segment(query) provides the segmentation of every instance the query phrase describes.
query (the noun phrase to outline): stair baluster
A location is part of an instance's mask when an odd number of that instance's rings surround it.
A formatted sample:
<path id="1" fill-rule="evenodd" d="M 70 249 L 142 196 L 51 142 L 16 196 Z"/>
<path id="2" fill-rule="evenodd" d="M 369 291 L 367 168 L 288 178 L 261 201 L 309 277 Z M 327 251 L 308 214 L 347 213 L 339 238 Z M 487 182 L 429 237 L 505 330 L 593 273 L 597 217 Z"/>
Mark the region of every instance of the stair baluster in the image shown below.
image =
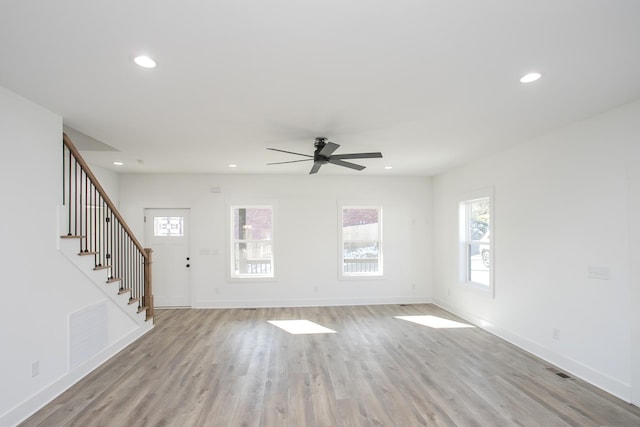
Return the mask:
<path id="1" fill-rule="evenodd" d="M 119 294 L 129 292 L 129 304 L 137 303 L 139 312 L 146 310 L 146 319 L 153 319 L 153 300 L 151 278 L 151 250 L 143 248 L 76 148 L 66 134 L 63 134 L 63 203 L 67 205 L 68 221 L 68 233 L 66 237 L 79 237 L 80 242 L 79 255 L 94 255 L 95 269 L 109 269 L 107 283 L 119 281 Z"/>

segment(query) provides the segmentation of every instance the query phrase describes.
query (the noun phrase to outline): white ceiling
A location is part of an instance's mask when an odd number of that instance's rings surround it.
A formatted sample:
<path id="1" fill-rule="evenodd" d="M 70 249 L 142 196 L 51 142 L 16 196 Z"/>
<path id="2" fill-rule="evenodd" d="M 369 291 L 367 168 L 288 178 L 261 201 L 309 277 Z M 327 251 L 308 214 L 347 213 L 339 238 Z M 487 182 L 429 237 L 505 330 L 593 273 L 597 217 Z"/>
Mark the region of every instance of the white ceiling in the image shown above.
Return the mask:
<path id="1" fill-rule="evenodd" d="M 119 151 L 85 151 L 88 162 L 122 172 L 272 173 L 305 175 L 312 165 L 307 162 L 267 167 L 264 163 L 303 159 L 264 149 L 268 146 L 312 155 L 315 136 L 325 136 L 341 146 L 335 154 L 379 150 L 385 158 L 357 161 L 368 167 L 360 172 L 326 164 L 318 174 L 429 175 L 640 98 L 640 0 L 401 0 L 391 1 L 369 0 L 260 0 L 106 0 L 2 0 L 0 7 L 0 84 L 63 116 L 65 124 Z M 142 69 L 131 62 L 134 55 L 147 53 L 159 63 L 155 70 Z M 544 74 L 539 82 L 523 85 L 518 78 L 533 69 Z M 115 169 L 113 160 L 125 161 L 125 166 Z"/>

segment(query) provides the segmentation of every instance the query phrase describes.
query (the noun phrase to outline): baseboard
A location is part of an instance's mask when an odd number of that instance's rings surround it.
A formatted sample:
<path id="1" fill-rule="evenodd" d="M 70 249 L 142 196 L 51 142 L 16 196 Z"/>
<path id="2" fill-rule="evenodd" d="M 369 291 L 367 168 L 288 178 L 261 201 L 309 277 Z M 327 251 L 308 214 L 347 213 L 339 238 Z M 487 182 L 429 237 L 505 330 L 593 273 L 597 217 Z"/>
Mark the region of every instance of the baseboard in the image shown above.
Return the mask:
<path id="1" fill-rule="evenodd" d="M 43 407 L 90 373 L 148 332 L 153 328 L 153 322 L 146 322 L 146 323 L 93 357 L 26 400 L 11 410 L 0 416 L 0 426 L 14 426 L 23 421 Z"/>
<path id="2" fill-rule="evenodd" d="M 429 298 L 425 297 L 405 296 L 398 296 L 396 297 L 368 297 L 346 298 L 328 298 L 324 299 L 320 298 L 308 299 L 275 299 L 271 300 L 265 299 L 247 300 L 249 299 L 235 300 L 209 300 L 195 302 L 192 308 L 262 308 L 285 307 L 310 307 L 333 306 L 368 305 L 403 304 L 426 304 L 431 302 Z"/>
<path id="3" fill-rule="evenodd" d="M 498 337 L 530 353 L 570 374 L 575 377 L 585 381 L 627 402 L 631 403 L 631 394 L 632 388 L 630 384 L 626 384 L 580 362 L 567 357 L 552 350 L 542 345 L 489 322 L 479 317 L 465 311 L 461 310 L 438 298 L 434 298 L 433 304 L 438 306 L 464 319 Z"/>

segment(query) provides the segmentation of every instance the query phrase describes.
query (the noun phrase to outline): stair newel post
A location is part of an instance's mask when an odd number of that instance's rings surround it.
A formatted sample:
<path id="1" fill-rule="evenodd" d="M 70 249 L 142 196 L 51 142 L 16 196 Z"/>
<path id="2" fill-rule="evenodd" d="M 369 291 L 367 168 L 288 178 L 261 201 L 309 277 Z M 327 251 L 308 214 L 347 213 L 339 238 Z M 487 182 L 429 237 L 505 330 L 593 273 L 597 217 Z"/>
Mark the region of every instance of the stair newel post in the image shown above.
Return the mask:
<path id="1" fill-rule="evenodd" d="M 81 246 L 81 253 L 93 256 L 95 269 L 109 269 L 107 283 L 120 282 L 119 294 L 129 293 L 129 304 L 138 303 L 138 310 L 142 310 L 141 301 L 148 305 L 147 320 L 153 317 L 153 299 L 151 283 L 150 250 L 145 250 L 126 223 L 114 204 L 67 135 L 63 133 L 63 166 L 63 203 L 68 206 L 68 224 L 67 237 L 77 237 L 83 239 Z"/>
<path id="2" fill-rule="evenodd" d="M 150 248 L 145 248 L 146 257 L 144 259 L 144 287 L 143 306 L 147 307 L 146 315 L 147 319 L 152 318 L 154 314 L 154 305 L 152 289 L 152 256 L 153 250 Z"/>

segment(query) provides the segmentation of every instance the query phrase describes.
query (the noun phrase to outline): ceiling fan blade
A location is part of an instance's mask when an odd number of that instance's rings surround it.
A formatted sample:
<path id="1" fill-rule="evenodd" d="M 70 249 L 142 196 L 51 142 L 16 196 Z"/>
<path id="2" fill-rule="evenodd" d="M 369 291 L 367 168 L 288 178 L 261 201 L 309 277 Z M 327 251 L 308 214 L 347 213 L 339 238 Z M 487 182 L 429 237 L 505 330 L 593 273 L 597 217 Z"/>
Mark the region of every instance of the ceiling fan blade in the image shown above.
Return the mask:
<path id="1" fill-rule="evenodd" d="M 331 142 L 327 142 L 324 147 L 320 150 L 319 155 L 326 157 L 329 157 L 336 149 L 340 147 L 340 145 Z"/>
<path id="2" fill-rule="evenodd" d="M 383 158 L 382 153 L 378 152 L 373 152 L 369 153 L 364 153 L 344 154 L 340 154 L 331 156 L 332 158 L 337 159 L 351 159 L 372 158 Z"/>
<path id="3" fill-rule="evenodd" d="M 312 167 L 309 174 L 313 174 L 317 173 L 322 165 L 322 163 L 316 162 Z"/>
<path id="4" fill-rule="evenodd" d="M 267 165 L 273 165 L 290 163 L 303 162 L 311 161 L 314 159 L 302 159 L 304 160 L 287 161 L 283 162 L 279 162 L 267 163 Z"/>
<path id="5" fill-rule="evenodd" d="M 298 155 L 312 158 L 314 157 L 311 155 L 304 154 L 288 151 L 272 148 L 266 148 L 269 150 L 275 151 L 282 152 L 290 154 Z"/>
<path id="6" fill-rule="evenodd" d="M 337 165 L 357 170 L 361 170 L 365 169 L 365 166 L 358 165 L 350 162 L 346 162 L 335 158 L 333 156 L 327 160 L 329 161 L 327 162 Z"/>

